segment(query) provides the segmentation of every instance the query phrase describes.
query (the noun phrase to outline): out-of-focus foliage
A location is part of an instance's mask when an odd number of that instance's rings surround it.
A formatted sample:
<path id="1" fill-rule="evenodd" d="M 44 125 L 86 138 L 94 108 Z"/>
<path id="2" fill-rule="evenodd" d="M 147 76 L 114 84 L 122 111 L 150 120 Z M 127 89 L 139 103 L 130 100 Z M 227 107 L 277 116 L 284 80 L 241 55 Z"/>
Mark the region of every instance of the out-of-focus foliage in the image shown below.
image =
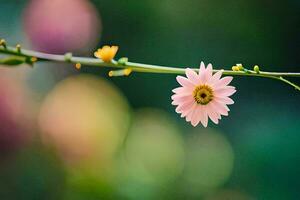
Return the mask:
<path id="1" fill-rule="evenodd" d="M 174 75 L 144 74 L 132 74 L 128 77 L 107 78 L 107 69 L 82 66 L 80 73 L 71 65 L 54 63 L 40 63 L 31 68 L 24 66 L 13 68 L 0 68 L 0 199 L 55 199 L 72 200 L 95 199 L 197 199 L 211 200 L 290 199 L 300 199 L 300 126 L 300 95 L 291 88 L 277 81 L 237 77 L 233 82 L 238 91 L 233 97 L 235 104 L 231 106 L 229 116 L 224 118 L 218 126 L 211 124 L 209 129 L 193 128 L 176 114 L 170 102 L 171 90 L 177 85 Z M 21 43 L 24 48 L 37 49 L 44 52 L 61 53 L 72 51 L 76 55 L 91 55 L 96 48 L 106 44 L 121 46 L 116 57 L 127 56 L 129 60 L 170 66 L 195 67 L 202 61 L 213 64 L 215 68 L 229 68 L 237 63 L 242 63 L 246 67 L 260 66 L 261 70 L 280 71 L 299 71 L 299 38 L 300 6 L 299 1 L 237 0 L 222 1 L 210 0 L 132 0 L 128 1 L 112 0 L 12 0 L 0 2 L 0 38 L 5 38 L 10 45 Z"/>

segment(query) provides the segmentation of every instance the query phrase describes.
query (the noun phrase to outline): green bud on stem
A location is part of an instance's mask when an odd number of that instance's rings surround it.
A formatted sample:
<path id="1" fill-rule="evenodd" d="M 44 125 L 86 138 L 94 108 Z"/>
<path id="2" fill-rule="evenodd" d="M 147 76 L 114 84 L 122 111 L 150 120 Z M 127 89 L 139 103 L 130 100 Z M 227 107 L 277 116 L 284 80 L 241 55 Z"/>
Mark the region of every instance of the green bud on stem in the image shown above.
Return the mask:
<path id="1" fill-rule="evenodd" d="M 258 65 L 255 65 L 253 69 L 256 73 L 260 73 L 260 70 Z"/>

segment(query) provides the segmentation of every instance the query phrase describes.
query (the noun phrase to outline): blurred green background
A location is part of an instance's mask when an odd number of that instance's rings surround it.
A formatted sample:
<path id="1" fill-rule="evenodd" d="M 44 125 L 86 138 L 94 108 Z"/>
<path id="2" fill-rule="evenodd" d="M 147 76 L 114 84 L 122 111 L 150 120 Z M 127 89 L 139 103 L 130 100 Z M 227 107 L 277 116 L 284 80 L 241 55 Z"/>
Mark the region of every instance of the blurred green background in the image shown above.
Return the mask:
<path id="1" fill-rule="evenodd" d="M 24 65 L 17 68 L 0 67 L 0 200 L 39 199 L 87 200 L 100 199 L 193 199 L 218 200 L 279 199 L 300 199 L 300 94 L 292 88 L 274 80 L 245 77 L 236 77 L 232 84 L 239 90 L 233 97 L 235 104 L 230 107 L 230 115 L 222 119 L 219 125 L 209 124 L 209 128 L 194 128 L 178 115 L 171 103 L 171 90 L 178 86 L 174 75 L 144 74 L 134 73 L 128 77 L 107 78 L 108 69 L 83 66 L 79 73 L 71 64 L 51 63 L 39 63 L 33 68 Z M 33 49 L 51 53 L 64 53 L 70 51 L 79 56 L 92 56 L 97 47 L 107 44 L 120 46 L 117 57 L 126 56 L 132 61 L 170 66 L 197 67 L 201 61 L 213 64 L 215 68 L 229 68 L 238 62 L 249 68 L 257 64 L 265 71 L 299 71 L 300 23 L 300 2 L 296 0 L 230 0 L 226 1 L 208 0 L 108 0 L 0 0 L 0 38 L 5 38 L 10 45 L 22 44 L 24 48 Z"/>

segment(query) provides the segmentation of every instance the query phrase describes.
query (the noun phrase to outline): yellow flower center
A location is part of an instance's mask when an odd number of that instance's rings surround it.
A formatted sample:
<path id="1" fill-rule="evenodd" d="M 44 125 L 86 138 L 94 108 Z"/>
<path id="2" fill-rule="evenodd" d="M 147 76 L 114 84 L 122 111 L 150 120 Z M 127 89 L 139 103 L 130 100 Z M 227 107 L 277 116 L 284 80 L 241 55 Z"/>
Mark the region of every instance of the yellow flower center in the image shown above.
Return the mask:
<path id="1" fill-rule="evenodd" d="M 193 96 L 195 100 L 198 104 L 205 105 L 209 103 L 213 98 L 213 92 L 212 88 L 207 85 L 200 85 L 196 87 L 193 92 Z"/>

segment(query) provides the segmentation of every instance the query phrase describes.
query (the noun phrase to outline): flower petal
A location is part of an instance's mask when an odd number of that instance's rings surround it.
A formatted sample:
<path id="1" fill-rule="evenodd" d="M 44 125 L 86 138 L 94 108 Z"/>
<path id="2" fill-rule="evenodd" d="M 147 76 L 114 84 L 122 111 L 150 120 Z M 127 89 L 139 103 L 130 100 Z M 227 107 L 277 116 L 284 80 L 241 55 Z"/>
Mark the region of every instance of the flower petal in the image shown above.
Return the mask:
<path id="1" fill-rule="evenodd" d="M 210 119 L 216 124 L 218 124 L 218 120 L 219 120 L 221 116 L 211 107 L 211 104 L 208 104 L 207 107 L 208 112 L 207 112 Z"/>
<path id="2" fill-rule="evenodd" d="M 210 84 L 214 85 L 220 78 L 222 76 L 223 70 L 220 70 L 216 72 L 209 81 L 209 85 Z"/>
<path id="3" fill-rule="evenodd" d="M 183 111 L 187 110 L 193 106 L 194 102 L 193 100 L 189 100 L 187 101 L 186 101 L 178 105 L 175 111 L 178 113 L 182 113 Z"/>
<path id="4" fill-rule="evenodd" d="M 199 71 L 199 75 L 206 73 L 205 72 L 205 66 L 204 62 L 201 62 Z"/>
<path id="5" fill-rule="evenodd" d="M 211 104 L 211 105 L 214 110 L 218 113 L 225 116 L 228 116 L 228 112 L 229 110 L 227 106 L 216 101 L 213 101 L 209 103 Z"/>
<path id="6" fill-rule="evenodd" d="M 224 97 L 233 95 L 236 91 L 235 87 L 231 86 L 225 86 L 225 87 L 218 89 L 214 91 L 215 95 L 215 96 L 220 97 Z"/>
<path id="7" fill-rule="evenodd" d="M 177 76 L 176 79 L 179 84 L 185 87 L 194 87 L 195 86 L 191 81 L 186 78 L 182 76 Z"/>
<path id="8" fill-rule="evenodd" d="M 207 127 L 208 123 L 208 116 L 206 106 L 202 106 L 203 108 L 201 114 L 202 112 L 202 115 L 201 120 L 200 120 L 203 126 L 206 127 Z"/>
<path id="9" fill-rule="evenodd" d="M 193 116 L 191 123 L 194 127 L 198 125 L 201 119 L 202 115 L 202 113 L 201 113 L 203 108 L 202 107 L 201 105 L 198 105 Z"/>
<path id="10" fill-rule="evenodd" d="M 203 62 L 201 62 L 199 73 L 199 81 L 200 83 L 198 84 L 205 84 L 207 79 L 206 78 L 206 71 L 205 66 Z"/>
<path id="11" fill-rule="evenodd" d="M 187 109 L 181 113 L 181 117 L 183 118 L 187 116 L 196 108 L 197 104 L 195 101 L 192 106 L 188 109 Z"/>
<path id="12" fill-rule="evenodd" d="M 194 99 L 192 97 L 188 96 L 179 96 L 176 94 L 171 97 L 173 101 L 172 102 L 173 105 L 178 105 L 183 103 L 187 101 L 193 100 L 194 102 Z"/>
<path id="13" fill-rule="evenodd" d="M 198 125 L 200 120 L 198 116 L 198 112 L 200 112 L 199 110 L 199 108 L 200 110 L 199 105 L 193 113 L 193 117 L 192 115 L 191 122 L 192 126 L 194 126 L 194 127 Z"/>
<path id="14" fill-rule="evenodd" d="M 200 84 L 199 83 L 199 77 L 196 72 L 189 68 L 187 68 L 185 72 L 186 72 L 187 78 L 196 85 Z"/>
<path id="15" fill-rule="evenodd" d="M 227 97 L 214 97 L 215 100 L 221 103 L 230 105 L 233 104 L 234 104 L 234 102 L 231 98 Z"/>
<path id="16" fill-rule="evenodd" d="M 184 87 L 179 87 L 174 89 L 171 91 L 177 95 L 181 96 L 192 95 L 192 91 L 194 91 L 190 88 Z"/>
<path id="17" fill-rule="evenodd" d="M 205 76 L 206 80 L 210 80 L 212 76 L 213 71 L 212 66 L 212 64 L 208 64 L 207 68 L 206 69 L 206 78 Z"/>
<path id="18" fill-rule="evenodd" d="M 228 76 L 224 77 L 215 83 L 214 86 L 216 88 L 222 87 L 227 85 L 232 81 L 233 77 L 231 76 Z"/>
<path id="19" fill-rule="evenodd" d="M 195 101 L 194 103 L 190 109 L 190 110 L 185 111 L 187 112 L 182 112 L 182 116 L 181 114 L 182 117 L 186 117 L 186 121 L 189 122 L 191 121 L 193 114 L 194 113 L 197 106 L 197 104 Z"/>

